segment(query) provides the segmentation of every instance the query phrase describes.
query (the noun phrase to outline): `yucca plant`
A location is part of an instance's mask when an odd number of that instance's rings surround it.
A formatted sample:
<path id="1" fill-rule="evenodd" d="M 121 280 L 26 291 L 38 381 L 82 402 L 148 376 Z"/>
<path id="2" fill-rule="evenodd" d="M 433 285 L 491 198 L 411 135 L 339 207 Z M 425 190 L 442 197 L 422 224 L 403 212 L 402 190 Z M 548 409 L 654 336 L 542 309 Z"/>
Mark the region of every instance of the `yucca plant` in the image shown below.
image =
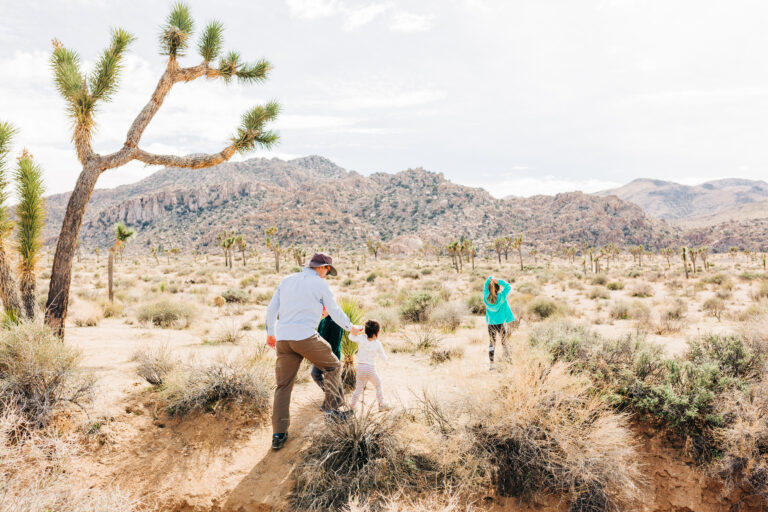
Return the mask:
<path id="1" fill-rule="evenodd" d="M 358 344 L 349 339 L 349 334 L 346 330 L 343 334 L 341 344 L 341 351 L 343 359 L 342 373 L 341 377 L 345 389 L 354 389 L 356 377 L 355 359 L 354 357 L 358 349 Z M 357 299 L 345 297 L 343 297 L 337 302 L 353 324 L 357 325 L 363 320 L 364 312 L 362 305 Z"/>
<path id="2" fill-rule="evenodd" d="M 8 198 L 8 178 L 6 170 L 6 162 L 15 130 L 9 123 L 0 122 L 0 294 L 6 314 L 5 318 L 18 319 L 22 317 L 34 319 L 38 308 L 35 282 L 45 214 L 43 197 L 42 170 L 34 163 L 32 155 L 25 150 L 19 159 L 13 175 L 16 182 L 16 190 L 19 200 L 16 211 L 18 219 L 16 238 L 16 243 L 19 253 L 19 268 L 20 289 L 17 285 L 16 278 L 11 270 L 6 249 L 14 225 L 5 202 Z"/>
<path id="3" fill-rule="evenodd" d="M 114 226 L 115 238 L 115 243 L 110 249 L 108 259 L 108 289 L 109 301 L 113 302 L 114 297 L 113 288 L 114 257 L 115 253 L 123 247 L 135 234 L 135 230 L 126 226 L 122 223 L 118 223 Z"/>

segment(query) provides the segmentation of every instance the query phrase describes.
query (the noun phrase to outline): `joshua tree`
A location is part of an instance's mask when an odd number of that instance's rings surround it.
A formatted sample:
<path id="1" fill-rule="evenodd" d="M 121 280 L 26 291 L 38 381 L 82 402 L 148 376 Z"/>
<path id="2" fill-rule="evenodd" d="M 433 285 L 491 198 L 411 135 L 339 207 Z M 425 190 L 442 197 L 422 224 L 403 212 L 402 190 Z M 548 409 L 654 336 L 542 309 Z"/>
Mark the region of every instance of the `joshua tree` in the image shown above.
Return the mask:
<path id="1" fill-rule="evenodd" d="M 457 272 L 461 272 L 463 265 L 462 266 L 461 247 L 461 241 L 455 240 L 449 243 L 446 248 L 452 259 L 453 264 Z"/>
<path id="2" fill-rule="evenodd" d="M 472 271 L 475 268 L 474 261 L 477 252 L 476 247 L 472 241 L 468 239 L 464 239 L 462 243 L 462 250 L 467 257 L 467 261 L 471 263 Z"/>
<path id="3" fill-rule="evenodd" d="M 224 253 L 225 259 L 225 266 L 231 269 L 233 265 L 232 258 L 232 249 L 235 244 L 235 238 L 234 231 L 226 231 L 219 234 L 216 239 L 222 249 Z"/>
<path id="4" fill-rule="evenodd" d="M 671 262 L 670 260 L 675 251 L 671 248 L 663 248 L 659 250 L 660 254 L 665 257 L 666 260 L 668 265 L 668 269 L 671 268 Z"/>
<path id="5" fill-rule="evenodd" d="M 243 238 L 245 237 L 241 234 L 235 237 L 234 241 L 237 248 L 241 253 L 242 257 L 243 265 L 245 268 L 246 264 L 246 251 L 248 248 L 248 242 Z"/>
<path id="6" fill-rule="evenodd" d="M 511 244 L 511 248 L 517 250 L 519 255 L 520 269 L 521 271 L 524 270 L 522 252 L 523 240 L 523 236 L 522 234 L 515 237 L 511 238 L 512 242 Z"/>
<path id="7" fill-rule="evenodd" d="M 94 253 L 96 257 L 96 262 L 98 266 L 99 263 L 100 247 L 95 247 L 94 249 Z"/>
<path id="8" fill-rule="evenodd" d="M 152 255 L 156 261 L 156 264 L 159 265 L 159 260 L 158 256 L 159 248 L 160 247 L 154 246 L 150 249 Z"/>
<path id="9" fill-rule="evenodd" d="M 109 301 L 112 302 L 114 298 L 113 289 L 114 254 L 123 246 L 135 235 L 135 231 L 121 223 L 117 223 L 114 227 L 115 237 L 115 243 L 110 249 L 108 257 L 108 293 Z"/>
<path id="10" fill-rule="evenodd" d="M 498 263 L 501 264 L 501 257 L 505 250 L 506 240 L 502 236 L 498 238 L 494 239 L 491 246 L 492 250 L 496 252 L 498 259 Z"/>
<path id="11" fill-rule="evenodd" d="M 179 247 L 173 247 L 170 252 L 175 256 L 177 256 L 181 252 Z M 177 259 L 176 257 L 175 259 Z"/>
<path id="12" fill-rule="evenodd" d="M 275 260 L 275 269 L 276 273 L 280 273 L 280 257 L 282 250 L 280 243 L 276 237 L 278 230 L 277 226 L 273 226 L 264 231 L 267 236 L 266 240 L 266 244 L 267 248 L 273 252 Z"/>
<path id="13" fill-rule="evenodd" d="M 687 280 L 689 277 L 688 267 L 687 254 L 687 249 L 686 247 L 682 247 L 682 256 L 684 267 L 685 275 Z"/>
<path id="14" fill-rule="evenodd" d="M 307 254 L 306 250 L 300 247 L 296 246 L 291 249 L 291 253 L 294 259 L 295 263 L 299 266 L 303 266 L 306 258 Z"/>
<path id="15" fill-rule="evenodd" d="M 534 266 L 537 266 L 537 259 L 539 252 L 537 248 L 535 247 L 534 247 L 530 250 L 530 254 L 533 256 L 534 260 Z"/>
<path id="16" fill-rule="evenodd" d="M 731 258 L 735 258 L 738 254 L 740 250 L 740 248 L 736 246 L 733 246 L 729 248 L 729 253 L 731 257 Z"/>
<path id="17" fill-rule="evenodd" d="M 374 257 L 377 261 L 377 256 L 380 249 L 381 249 L 382 243 L 380 240 L 368 239 L 366 242 L 367 249 Z"/>
<path id="18" fill-rule="evenodd" d="M 636 261 L 641 268 L 642 266 L 642 257 L 645 252 L 644 248 L 642 246 L 636 245 L 629 248 L 630 255 L 631 253 L 633 257 L 633 261 Z"/>
<path id="19" fill-rule="evenodd" d="M 571 264 L 573 264 L 575 259 L 575 257 L 578 251 L 577 247 L 573 246 L 568 246 L 565 250 L 565 254 Z"/>
<path id="20" fill-rule="evenodd" d="M 186 5 L 177 2 L 173 7 L 160 32 L 160 53 L 167 57 L 166 67 L 149 101 L 133 121 L 122 147 L 113 153 L 104 155 L 96 153 L 92 146 L 96 110 L 100 103 L 109 101 L 116 91 L 125 53 L 134 37 L 121 28 L 112 29 L 112 42 L 97 60 L 91 75 L 82 74 L 79 56 L 55 40 L 51 60 L 56 86 L 67 105 L 67 111 L 73 122 L 73 140 L 78 157 L 83 167 L 69 200 L 56 247 L 46 308 L 46 321 L 60 337 L 64 337 L 64 322 L 68 306 L 72 262 L 79 233 L 90 196 L 101 173 L 137 160 L 149 165 L 160 165 L 197 169 L 210 167 L 228 160 L 237 152 L 248 152 L 257 147 L 270 147 L 278 141 L 277 135 L 264 127 L 278 116 L 279 107 L 276 101 L 255 107 L 243 114 L 241 125 L 226 147 L 214 154 L 181 156 L 152 154 L 140 148 L 141 137 L 173 86 L 181 82 L 189 82 L 198 78 L 221 79 L 229 83 L 234 77 L 245 83 L 257 83 L 265 80 L 272 66 L 263 59 L 254 64 L 242 63 L 239 53 L 232 51 L 221 57 L 223 25 L 216 21 L 210 22 L 204 29 L 196 48 L 203 62 L 193 67 L 182 67 L 177 58 L 184 56 L 190 45 L 193 32 L 194 22 Z"/>
<path id="21" fill-rule="evenodd" d="M 5 203 L 8 198 L 8 177 L 6 169 L 6 161 L 15 129 L 8 123 L 0 122 L 0 294 L 6 314 L 14 320 L 25 316 L 30 319 L 35 319 L 37 307 L 35 284 L 36 268 L 41 246 L 41 236 L 45 213 L 44 209 L 42 177 L 41 169 L 34 163 L 32 155 L 25 150 L 19 159 L 13 175 L 16 183 L 16 191 L 19 201 L 16 210 L 17 222 L 16 244 L 19 255 L 19 286 L 10 267 L 9 256 L 6 251 L 10 242 L 9 238 L 14 226 L 9 210 Z"/>
<path id="22" fill-rule="evenodd" d="M 696 265 L 696 264 L 698 253 L 697 249 L 691 248 L 688 251 L 689 258 L 691 262 L 692 272 L 695 276 L 697 272 Z"/>
<path id="23" fill-rule="evenodd" d="M 701 258 L 704 269 L 706 272 L 708 269 L 708 263 L 707 261 L 709 253 L 709 248 L 707 247 L 700 247 L 696 250 Z"/>

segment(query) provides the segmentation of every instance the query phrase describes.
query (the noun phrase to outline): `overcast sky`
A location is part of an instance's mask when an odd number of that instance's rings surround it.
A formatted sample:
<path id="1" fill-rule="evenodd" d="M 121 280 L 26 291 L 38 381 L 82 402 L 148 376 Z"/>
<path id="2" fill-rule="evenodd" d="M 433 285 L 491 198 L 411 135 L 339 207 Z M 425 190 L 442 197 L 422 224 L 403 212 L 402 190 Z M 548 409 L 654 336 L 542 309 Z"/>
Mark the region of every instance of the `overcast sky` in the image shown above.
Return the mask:
<path id="1" fill-rule="evenodd" d="M 419 0 L 353 1 L 349 0 L 189 1 L 199 29 L 213 17 L 225 24 L 225 49 L 237 49 L 245 59 L 268 58 L 275 68 L 267 84 L 247 87 L 202 81 L 176 86 L 142 139 L 142 146 L 151 151 L 178 153 L 220 151 L 248 107 L 275 97 L 285 108 L 276 125 L 282 143 L 269 156 L 287 158 L 317 153 L 362 174 L 421 166 L 462 184 L 485 187 L 496 196 L 559 192 L 577 189 L 589 192 L 621 184 L 638 177 L 653 177 L 692 184 L 724 177 L 768 178 L 768 2 L 697 0 Z M 130 122 L 148 99 L 165 64 L 157 49 L 157 35 L 171 2 L 86 0 L 26 1 L 0 0 L 0 120 L 9 120 L 21 129 L 16 151 L 27 146 L 44 167 L 49 192 L 70 191 L 79 171 L 63 102 L 55 92 L 48 66 L 52 37 L 79 53 L 88 68 L 108 42 L 110 26 L 121 26 L 136 35 L 117 96 L 99 109 L 96 151 L 110 152 L 120 148 Z M 104 173 L 98 187 L 109 187 L 138 180 L 157 170 L 133 164 Z M 194 51 L 182 63 L 198 64 Z"/>

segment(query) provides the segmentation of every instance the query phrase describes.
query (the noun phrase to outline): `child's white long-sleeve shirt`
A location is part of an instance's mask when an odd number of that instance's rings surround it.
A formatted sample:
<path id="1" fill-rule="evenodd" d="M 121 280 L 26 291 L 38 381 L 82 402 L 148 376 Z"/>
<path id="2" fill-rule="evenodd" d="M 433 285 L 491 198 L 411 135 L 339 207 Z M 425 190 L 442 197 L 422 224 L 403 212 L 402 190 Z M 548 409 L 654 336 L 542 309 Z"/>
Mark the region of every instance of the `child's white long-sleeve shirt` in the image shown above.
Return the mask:
<path id="1" fill-rule="evenodd" d="M 375 366 L 376 358 L 380 357 L 383 361 L 387 361 L 387 357 L 379 340 L 375 339 L 369 340 L 365 334 L 358 335 L 350 335 L 349 339 L 358 344 L 357 358 L 359 363 Z"/>

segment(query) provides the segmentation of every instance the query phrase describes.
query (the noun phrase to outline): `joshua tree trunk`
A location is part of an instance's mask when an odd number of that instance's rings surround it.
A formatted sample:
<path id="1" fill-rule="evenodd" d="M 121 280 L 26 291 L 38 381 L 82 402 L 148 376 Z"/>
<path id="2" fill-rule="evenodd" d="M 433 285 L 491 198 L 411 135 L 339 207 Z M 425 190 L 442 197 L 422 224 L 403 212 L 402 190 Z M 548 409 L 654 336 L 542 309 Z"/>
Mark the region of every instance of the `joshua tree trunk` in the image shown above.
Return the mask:
<path id="1" fill-rule="evenodd" d="M 8 260 L 4 247 L 0 247 L 0 294 L 6 311 L 13 311 L 19 318 L 22 313 L 22 304 L 19 296 L 15 278 L 8 264 Z"/>
<path id="2" fill-rule="evenodd" d="M 523 249 L 519 248 L 518 249 L 520 264 L 520 269 L 521 271 L 524 270 L 523 263 L 522 250 Z"/>
<path id="3" fill-rule="evenodd" d="M 275 263 L 275 269 L 276 273 L 279 273 L 280 271 L 280 254 L 278 251 L 274 251 Z"/>
<path id="4" fill-rule="evenodd" d="M 108 297 L 111 304 L 114 298 L 113 287 L 114 254 L 114 250 L 110 249 L 108 257 Z"/>
<path id="5" fill-rule="evenodd" d="M 95 164 L 84 168 L 79 177 L 69 200 L 57 244 L 51 275 L 45 318 L 46 322 L 60 338 L 64 338 L 64 320 L 67 314 L 72 264 L 77 240 L 86 208 L 99 175 L 99 171 Z"/>
<path id="6" fill-rule="evenodd" d="M 23 272 L 20 278 L 20 286 L 21 296 L 26 317 L 31 320 L 36 319 L 38 308 L 36 292 L 36 283 L 35 274 L 32 272 Z"/>
<path id="7" fill-rule="evenodd" d="M 247 251 L 243 250 L 241 251 L 242 255 L 243 266 L 245 267 L 246 265 L 246 252 Z"/>

